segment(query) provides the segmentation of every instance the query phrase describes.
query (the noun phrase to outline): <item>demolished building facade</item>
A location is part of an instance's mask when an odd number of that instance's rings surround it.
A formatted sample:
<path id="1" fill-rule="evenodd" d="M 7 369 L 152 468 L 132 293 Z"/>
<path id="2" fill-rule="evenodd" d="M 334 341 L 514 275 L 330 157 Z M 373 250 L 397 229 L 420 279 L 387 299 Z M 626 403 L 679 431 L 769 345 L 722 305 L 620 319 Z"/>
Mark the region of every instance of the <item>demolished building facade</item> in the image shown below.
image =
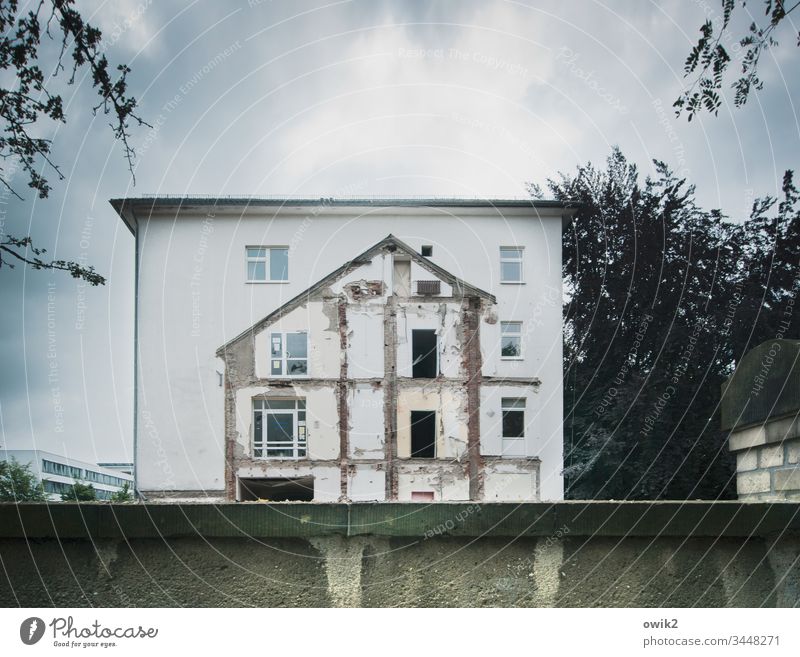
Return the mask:
<path id="1" fill-rule="evenodd" d="M 553 202 L 291 201 L 128 199 L 112 202 L 138 239 L 136 488 L 147 498 L 211 498 L 235 500 L 391 501 L 528 501 L 563 498 L 561 416 L 561 227 L 566 208 Z M 224 313 L 249 288 L 249 321 L 233 330 Z M 201 263 L 184 242 L 196 244 L 208 226 Z M 207 415 L 202 432 L 188 433 L 198 412 Z M 165 282 L 174 279 L 192 299 L 167 291 Z M 192 289 L 201 294 L 200 332 Z M 191 378 L 201 381 L 193 399 Z M 211 347 L 212 338 L 229 336 Z"/>

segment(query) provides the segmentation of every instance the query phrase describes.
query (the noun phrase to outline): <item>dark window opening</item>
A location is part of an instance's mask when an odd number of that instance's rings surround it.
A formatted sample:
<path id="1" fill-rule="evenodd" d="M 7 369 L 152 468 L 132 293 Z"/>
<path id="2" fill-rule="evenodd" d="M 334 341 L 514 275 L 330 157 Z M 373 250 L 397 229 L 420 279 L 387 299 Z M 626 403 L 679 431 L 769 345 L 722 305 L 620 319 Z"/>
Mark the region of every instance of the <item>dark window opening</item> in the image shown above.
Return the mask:
<path id="1" fill-rule="evenodd" d="M 314 495 L 314 481 L 313 476 L 293 479 L 281 478 L 271 478 L 240 479 L 240 501 L 255 501 L 259 500 L 279 502 L 284 501 L 313 501 Z"/>
<path id="2" fill-rule="evenodd" d="M 437 338 L 435 330 L 421 329 L 423 330 L 412 330 L 412 378 L 436 378 L 437 374 Z"/>
<path id="3" fill-rule="evenodd" d="M 421 248 L 420 254 L 424 257 L 431 257 L 432 255 L 433 250 L 433 246 L 431 245 L 422 245 Z"/>
<path id="4" fill-rule="evenodd" d="M 436 428 L 436 415 L 435 411 L 411 411 L 411 457 L 416 458 L 435 458 Z"/>

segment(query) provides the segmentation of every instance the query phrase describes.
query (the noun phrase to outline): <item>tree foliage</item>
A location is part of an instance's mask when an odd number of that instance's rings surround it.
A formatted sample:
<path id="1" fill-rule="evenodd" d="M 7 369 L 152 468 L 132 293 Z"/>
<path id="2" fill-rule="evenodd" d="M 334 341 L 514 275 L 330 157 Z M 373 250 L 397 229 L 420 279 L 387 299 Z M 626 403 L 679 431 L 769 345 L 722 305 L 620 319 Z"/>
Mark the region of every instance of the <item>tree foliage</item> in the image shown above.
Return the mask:
<path id="1" fill-rule="evenodd" d="M 11 460 L 0 461 L 0 502 L 39 502 L 47 499 L 41 483 L 30 470 L 30 464 L 20 464 L 12 456 Z"/>
<path id="2" fill-rule="evenodd" d="M 12 180 L 13 167 L 20 166 L 27 178 L 27 184 L 41 198 L 47 197 L 52 188 L 48 180 L 50 172 L 63 181 L 64 175 L 51 157 L 52 140 L 41 136 L 43 122 L 66 123 L 63 98 L 52 90 L 58 76 L 66 77 L 66 85 L 73 85 L 79 72 L 87 69 L 99 98 L 92 111 L 107 116 L 114 135 L 122 144 L 131 174 L 133 170 L 134 150 L 129 143 L 129 124 L 147 125 L 136 113 L 137 101 L 127 93 L 128 65 L 112 66 L 104 54 L 101 31 L 84 20 L 76 8 L 74 0 L 35 0 L 20 8 L 18 0 L 0 0 L 0 70 L 4 73 L 0 87 L 0 159 L 4 164 L 0 168 L 0 184 L 17 197 L 21 197 Z M 27 264 L 36 269 L 63 270 L 94 285 L 103 284 L 105 279 L 90 268 L 78 263 L 59 260 L 47 261 L 40 257 L 46 250 L 34 248 L 30 237 L 4 237 L 0 245 L 0 266 L 14 267 L 15 262 Z M 44 45 L 45 38 L 57 46 L 53 51 Z"/>
<path id="3" fill-rule="evenodd" d="M 695 202 L 693 187 L 676 178 L 664 163 L 655 162 L 656 174 L 641 181 L 636 167 L 615 149 L 602 170 L 588 164 L 547 184 L 556 199 L 577 201 L 581 203 L 570 229 L 564 232 L 564 276 L 569 302 L 565 307 L 565 476 L 569 498 L 676 499 L 731 497 L 735 494 L 734 465 L 719 425 L 720 387 L 738 359 L 753 346 L 773 337 L 797 338 L 799 323 L 794 299 L 800 243 L 797 195 L 790 172 L 784 178 L 784 199 L 758 199 L 747 222 L 739 224 L 728 221 L 717 211 L 703 211 Z"/>
<path id="4" fill-rule="evenodd" d="M 758 73 L 761 57 L 770 48 L 778 45 L 775 35 L 778 28 L 800 4 L 793 0 L 788 8 L 785 0 L 764 0 L 766 24 L 751 23 L 746 34 L 737 38 L 731 35 L 731 20 L 738 3 L 743 9 L 747 3 L 743 0 L 721 0 L 722 14 L 713 19 L 709 18 L 700 28 L 700 36 L 684 62 L 684 77 L 694 76 L 691 83 L 674 103 L 678 114 L 685 110 L 690 121 L 699 112 L 704 110 L 716 115 L 721 105 L 721 95 L 724 78 L 733 60 L 732 55 L 740 60 L 740 76 L 731 84 L 735 91 L 734 103 L 737 108 L 746 103 L 752 90 L 762 90 L 763 82 Z M 800 31 L 792 36 L 800 47 Z"/>
<path id="5" fill-rule="evenodd" d="M 110 498 L 110 501 L 116 503 L 121 503 L 130 502 L 134 499 L 128 482 L 126 482 L 119 491 L 113 492 Z"/>
<path id="6" fill-rule="evenodd" d="M 97 498 L 96 491 L 92 483 L 86 484 L 77 480 L 75 483 L 71 485 L 68 491 L 64 492 L 61 496 L 62 501 L 76 501 L 80 502 L 85 501 L 96 501 Z"/>

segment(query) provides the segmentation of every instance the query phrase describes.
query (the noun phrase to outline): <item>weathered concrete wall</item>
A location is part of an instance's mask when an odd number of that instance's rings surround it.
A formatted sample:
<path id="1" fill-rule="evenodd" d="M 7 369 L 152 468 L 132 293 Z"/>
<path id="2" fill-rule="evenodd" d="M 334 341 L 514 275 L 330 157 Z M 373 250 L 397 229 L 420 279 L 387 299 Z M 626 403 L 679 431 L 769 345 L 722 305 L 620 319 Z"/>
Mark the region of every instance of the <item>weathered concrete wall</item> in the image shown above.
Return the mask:
<path id="1" fill-rule="evenodd" d="M 798 606 L 800 602 L 800 505 L 793 503 L 574 503 L 554 504 L 406 504 L 72 505 L 0 505 L 0 606 L 660 606 Z"/>

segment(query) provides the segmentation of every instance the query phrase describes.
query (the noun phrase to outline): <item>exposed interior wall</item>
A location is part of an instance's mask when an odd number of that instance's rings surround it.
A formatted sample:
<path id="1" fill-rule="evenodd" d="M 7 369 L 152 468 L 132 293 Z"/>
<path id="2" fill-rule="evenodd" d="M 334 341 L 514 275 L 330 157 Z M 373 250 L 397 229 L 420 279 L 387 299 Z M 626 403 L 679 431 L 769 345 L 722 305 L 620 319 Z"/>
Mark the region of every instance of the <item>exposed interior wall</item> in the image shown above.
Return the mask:
<path id="1" fill-rule="evenodd" d="M 399 377 L 412 377 L 412 331 L 416 329 L 432 329 L 437 331 L 438 371 L 442 377 L 453 378 L 463 376 L 461 360 L 461 345 L 457 330 L 460 320 L 461 302 L 432 302 L 410 301 L 398 305 L 397 322 L 397 373 Z"/>
<path id="2" fill-rule="evenodd" d="M 470 499 L 469 480 L 465 462 L 452 461 L 448 462 L 436 462 L 435 467 L 416 461 L 398 462 L 398 501 L 405 502 L 412 501 L 414 493 L 425 492 L 433 493 L 433 501 L 466 501 Z"/>
<path id="3" fill-rule="evenodd" d="M 253 418 L 253 400 L 258 397 L 271 397 L 304 398 L 306 402 L 308 453 L 310 460 L 333 460 L 339 457 L 338 415 L 335 398 L 330 388 L 309 384 L 303 384 L 298 381 L 286 385 L 252 386 L 236 390 L 236 437 L 237 455 L 241 458 L 252 458 Z"/>
<path id="4" fill-rule="evenodd" d="M 538 501 L 540 497 L 539 475 L 540 463 L 539 459 L 487 459 L 484 466 L 484 501 L 491 502 L 516 501 Z"/>
<path id="5" fill-rule="evenodd" d="M 411 455 L 411 430 L 410 419 L 412 410 L 436 411 L 436 460 L 431 467 L 440 467 L 439 459 L 456 459 L 464 457 L 467 447 L 466 402 L 466 393 L 462 385 L 438 381 L 413 385 L 407 382 L 399 388 L 397 398 L 397 447 L 398 457 L 408 459 Z"/>
<path id="6" fill-rule="evenodd" d="M 349 442 L 350 456 L 357 459 L 383 459 L 385 446 L 384 419 L 384 393 L 379 384 L 365 383 L 357 383 L 350 386 L 349 397 L 350 429 Z"/>
<path id="7" fill-rule="evenodd" d="M 308 347 L 308 378 L 336 379 L 339 375 L 339 335 L 336 323 L 332 320 L 331 316 L 336 304 L 330 301 L 317 300 L 309 302 L 291 311 L 266 328 L 256 333 L 254 337 L 255 375 L 258 379 L 270 379 L 271 348 L 270 343 L 272 333 L 305 331 L 309 334 Z"/>

